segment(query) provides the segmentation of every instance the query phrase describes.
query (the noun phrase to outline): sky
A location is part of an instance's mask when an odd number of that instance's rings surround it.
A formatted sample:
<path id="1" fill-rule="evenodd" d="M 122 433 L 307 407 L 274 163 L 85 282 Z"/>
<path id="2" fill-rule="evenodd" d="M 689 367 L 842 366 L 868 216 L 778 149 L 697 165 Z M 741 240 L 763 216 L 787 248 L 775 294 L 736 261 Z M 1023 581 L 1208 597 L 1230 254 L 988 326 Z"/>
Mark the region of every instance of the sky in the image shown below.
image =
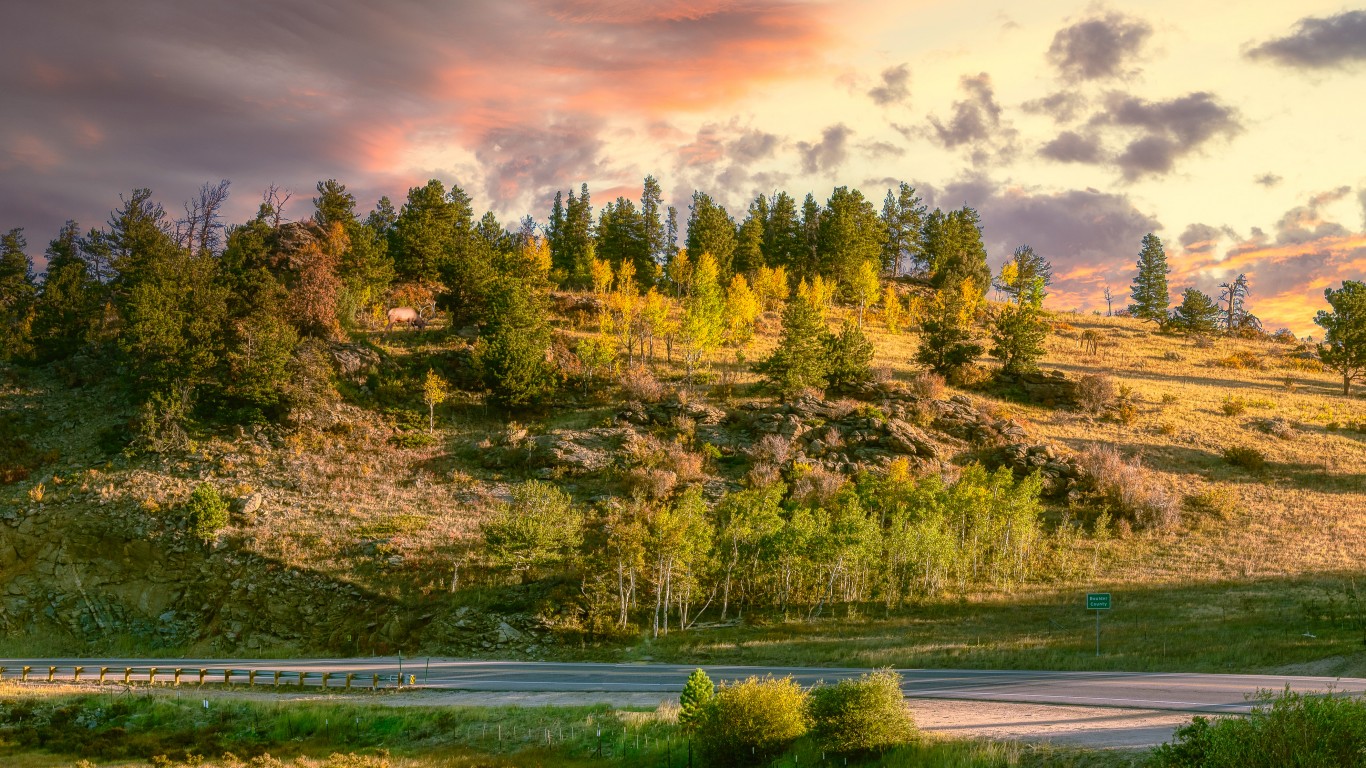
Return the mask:
<path id="1" fill-rule="evenodd" d="M 1056 280 L 1047 303 L 1052 309 L 1102 310 L 1105 286 L 1125 305 L 1142 236 L 1153 231 L 1167 244 L 1173 299 L 1191 285 L 1217 296 L 1218 285 L 1246 272 L 1253 290 L 1249 306 L 1268 326 L 1312 334 L 1325 289 L 1366 274 L 1366 9 L 1315 0 L 1155 0 L 1117 4 L 1032 0 L 1029 4 L 920 0 L 500 0 L 496 2 L 333 0 L 122 0 L 7 3 L 0 16 L 6 35 L 0 78 L 0 228 L 23 227 L 36 260 L 65 219 L 97 227 L 133 188 L 148 187 L 174 216 L 205 181 L 232 180 L 229 221 L 249 219 L 269 183 L 294 192 L 285 216 L 306 217 L 317 180 L 341 179 L 367 209 L 383 194 L 400 203 L 409 188 L 432 178 L 459 185 L 509 226 L 528 212 L 544 222 L 555 191 L 590 185 L 595 208 L 619 195 L 639 199 L 642 177 L 653 173 L 684 219 L 693 190 L 707 191 L 739 220 L 753 195 L 781 190 L 825 200 L 836 185 L 857 187 L 876 203 L 901 180 L 913 185 L 930 206 L 977 208 L 993 267 L 1023 243 L 1053 261 Z"/>

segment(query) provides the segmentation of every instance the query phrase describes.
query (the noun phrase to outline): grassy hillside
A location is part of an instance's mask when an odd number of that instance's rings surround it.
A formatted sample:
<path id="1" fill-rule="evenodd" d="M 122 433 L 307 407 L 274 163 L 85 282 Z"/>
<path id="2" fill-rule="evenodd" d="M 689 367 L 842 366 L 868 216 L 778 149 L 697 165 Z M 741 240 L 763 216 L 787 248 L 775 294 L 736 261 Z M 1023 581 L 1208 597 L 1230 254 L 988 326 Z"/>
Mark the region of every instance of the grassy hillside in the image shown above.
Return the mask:
<path id="1" fill-rule="evenodd" d="M 1022 428 L 1029 444 L 1052 444 L 1064 456 L 1107 444 L 1139 459 L 1152 484 L 1178 500 L 1180 523 L 1162 530 L 1117 523 L 1096 533 L 1097 504 L 1052 496 L 1045 511 L 1049 534 L 1067 543 L 1026 584 L 1006 589 L 946 590 L 902 608 L 847 606 L 816 618 L 764 612 L 659 638 L 594 635 L 569 608 L 584 586 L 572 577 L 519 584 L 481 568 L 477 523 L 521 481 L 543 478 L 590 505 L 670 478 L 671 488 L 701 483 L 710 499 L 740 484 L 749 468 L 745 434 L 721 433 L 714 457 L 663 436 L 699 429 L 700 407 L 733 416 L 774 402 L 749 367 L 776 344 L 777 318 L 769 314 L 742 359 L 729 349 L 715 356 L 703 382 L 688 387 L 658 343 L 653 379 L 568 389 L 543 408 L 511 417 L 487 406 L 468 384 L 469 339 L 447 329 L 360 332 L 329 351 L 335 386 L 299 424 L 194 430 L 175 448 L 152 454 L 127 447 L 131 406 L 88 365 L 3 370 L 5 484 L 0 491 L 0 628 L 11 651 L 123 649 L 268 653 L 393 651 L 536 657 L 694 659 L 799 663 L 1366 672 L 1362 652 L 1366 615 L 1355 580 L 1366 549 L 1366 401 L 1341 395 L 1340 385 L 1291 343 L 1222 338 L 1200 345 L 1131 319 L 1057 314 L 1042 366 L 1076 382 L 1093 373 L 1112 376 L 1119 403 L 1102 413 L 1028 397 L 991 383 L 988 363 L 937 399 L 964 394 L 979 412 Z M 674 422 L 605 451 L 607 466 L 599 467 L 589 439 L 537 455 L 537 436 L 617 434 L 620 412 L 643 388 L 659 388 Z M 197 484 L 211 483 L 233 506 L 229 525 L 209 547 L 185 539 L 182 505 Z M 868 322 L 880 377 L 890 386 L 914 380 L 916 333 L 887 334 L 875 317 Z M 565 345 L 596 330 L 587 296 L 560 295 L 555 325 Z M 940 459 L 916 464 L 920 471 L 939 471 L 983 456 L 983 446 L 930 429 Z M 1112 591 L 1117 605 L 1105 618 L 1104 656 L 1094 657 L 1093 618 L 1081 606 L 1088 590 Z M 430 368 L 458 386 L 435 411 L 436 429 L 429 435 L 420 384 Z"/>

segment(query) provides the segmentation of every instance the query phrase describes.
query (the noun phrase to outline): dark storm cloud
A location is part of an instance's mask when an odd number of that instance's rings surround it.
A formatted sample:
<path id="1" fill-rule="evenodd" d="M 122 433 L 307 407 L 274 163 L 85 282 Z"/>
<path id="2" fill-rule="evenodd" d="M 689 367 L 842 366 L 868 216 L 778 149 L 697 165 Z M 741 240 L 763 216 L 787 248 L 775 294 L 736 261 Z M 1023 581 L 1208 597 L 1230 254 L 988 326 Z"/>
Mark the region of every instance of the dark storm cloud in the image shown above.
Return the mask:
<path id="1" fill-rule="evenodd" d="M 513 215 L 544 193 L 544 187 L 573 183 L 552 175 L 611 171 L 638 182 L 635 169 L 606 169 L 597 156 L 610 118 L 636 116 L 649 121 L 675 110 L 699 109 L 743 95 L 759 84 L 797 75 L 831 34 L 820 6 L 784 0 L 743 4 L 706 0 L 603 4 L 518 0 L 496 3 L 376 3 L 357 0 L 268 0 L 97 3 L 49 0 L 6 8 L 6 67 L 0 69 L 0 215 L 20 217 L 34 241 L 47 239 L 67 217 L 101 222 L 122 191 L 150 185 L 172 211 L 206 179 L 233 178 L 229 217 L 249 216 L 257 190 L 273 181 L 296 190 L 296 207 L 317 179 L 341 178 L 363 202 L 382 192 L 394 195 L 434 173 L 490 195 Z M 762 152 L 762 142 L 736 151 Z"/>
<path id="2" fill-rule="evenodd" d="M 1328 237 L 1340 237 L 1350 234 L 1349 230 L 1339 223 L 1326 220 L 1321 209 L 1327 205 L 1345 199 L 1352 191 L 1349 186 L 1342 186 L 1334 189 L 1312 196 L 1305 205 L 1295 207 L 1286 212 L 1277 223 L 1277 242 L 1283 244 L 1299 244 L 1313 241 Z"/>
<path id="3" fill-rule="evenodd" d="M 846 160 L 848 140 L 854 131 L 842 123 L 826 127 L 822 132 L 822 138 L 817 143 L 799 142 L 797 146 L 801 154 L 803 169 L 808 174 L 826 172 L 836 169 Z"/>
<path id="4" fill-rule="evenodd" d="M 1043 114 L 1052 117 L 1055 122 L 1068 122 L 1078 115 L 1087 105 L 1087 100 L 1082 94 L 1071 91 L 1059 91 L 1041 98 L 1026 102 L 1021 105 L 1022 109 L 1032 114 Z"/>
<path id="5" fill-rule="evenodd" d="M 1306 17 L 1299 20 L 1289 35 L 1267 41 L 1249 49 L 1246 55 L 1255 60 L 1266 60 L 1285 66 L 1302 69 L 1323 69 L 1343 67 L 1366 62 L 1366 10 L 1354 10 L 1323 18 Z"/>
<path id="6" fill-rule="evenodd" d="M 1201 255 L 1213 253 L 1221 240 L 1226 239 L 1238 240 L 1238 234 L 1227 227 L 1217 227 L 1201 223 L 1192 223 L 1183 231 L 1178 240 L 1183 251 L 1189 255 Z"/>
<path id="7" fill-rule="evenodd" d="M 909 85 L 910 73 L 908 64 L 902 64 L 885 70 L 881 74 L 882 83 L 868 91 L 869 97 L 877 104 L 881 106 L 888 106 L 906 101 L 909 96 Z"/>
<path id="8" fill-rule="evenodd" d="M 1126 68 L 1152 33 L 1152 28 L 1146 21 L 1112 12 L 1105 15 L 1087 19 L 1059 30 L 1055 35 L 1047 55 L 1048 59 L 1066 79 L 1074 81 L 1110 78 L 1127 74 Z"/>
<path id="9" fill-rule="evenodd" d="M 1009 123 L 1002 120 L 1002 109 L 995 96 L 990 77 L 986 72 L 973 76 L 963 76 L 960 80 L 960 88 L 966 96 L 952 105 L 952 115 L 946 124 L 934 115 L 928 118 L 932 129 L 931 137 L 948 149 L 969 148 L 973 165 L 982 166 L 993 160 L 1007 160 L 1013 155 L 1016 131 Z"/>
<path id="10" fill-rule="evenodd" d="M 1027 243 L 1054 265 L 1056 281 L 1050 290 L 1050 305 L 1063 308 L 1103 306 L 1099 295 L 1104 285 L 1125 286 L 1144 234 L 1161 229 L 1159 221 L 1138 209 L 1126 195 L 1100 192 L 1092 189 L 1048 193 L 1012 187 L 1000 187 L 987 180 L 978 178 L 952 183 L 938 191 L 918 186 L 926 200 L 942 207 L 957 207 L 965 203 L 977 209 L 984 223 L 983 236 L 992 264 L 1000 264 L 1016 246 Z"/>
<path id="11" fill-rule="evenodd" d="M 1253 180 L 1257 184 L 1269 188 L 1279 185 L 1283 178 L 1276 174 L 1269 172 L 1258 176 Z"/>
<path id="12" fill-rule="evenodd" d="M 727 154 L 736 162 L 748 164 L 771 157 L 782 143 L 782 138 L 774 134 L 754 129 L 748 129 L 726 145 Z"/>
<path id="13" fill-rule="evenodd" d="M 1101 162 L 1105 157 L 1099 139 L 1094 136 L 1084 135 L 1071 131 L 1065 131 L 1039 149 L 1039 155 L 1060 162 L 1075 162 L 1093 164 Z"/>
<path id="14" fill-rule="evenodd" d="M 1235 109 L 1221 103 L 1209 92 L 1197 92 L 1166 101 L 1149 101 L 1123 93 L 1112 93 L 1107 97 L 1105 110 L 1094 115 L 1088 123 L 1093 127 L 1111 126 L 1139 130 L 1141 135 L 1131 140 L 1115 160 L 1126 179 L 1133 180 L 1148 175 L 1163 175 L 1173 170 L 1177 160 L 1216 138 L 1231 138 L 1242 131 L 1240 116 Z"/>

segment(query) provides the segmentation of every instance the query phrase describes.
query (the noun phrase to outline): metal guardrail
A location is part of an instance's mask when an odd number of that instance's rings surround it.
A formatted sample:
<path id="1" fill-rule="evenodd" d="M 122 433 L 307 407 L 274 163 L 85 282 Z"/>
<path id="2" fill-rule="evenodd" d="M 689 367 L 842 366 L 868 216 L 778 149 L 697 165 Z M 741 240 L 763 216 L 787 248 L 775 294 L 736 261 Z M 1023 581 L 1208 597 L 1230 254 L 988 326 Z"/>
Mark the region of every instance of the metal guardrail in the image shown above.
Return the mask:
<path id="1" fill-rule="evenodd" d="M 127 686 L 143 683 L 150 685 L 167 684 L 172 686 L 216 684 L 229 685 L 245 683 L 249 687 L 268 685 L 277 688 L 288 686 L 302 688 L 308 686 L 349 691 L 367 686 L 372 690 L 399 689 L 416 684 L 415 675 L 396 675 L 364 674 L 349 672 L 312 672 L 301 670 L 237 670 L 229 668 L 206 668 L 116 667 L 52 666 L 35 668 L 31 666 L 13 667 L 0 667 L 0 678 L 25 682 L 69 683 L 94 682 L 99 685 L 120 684 Z"/>

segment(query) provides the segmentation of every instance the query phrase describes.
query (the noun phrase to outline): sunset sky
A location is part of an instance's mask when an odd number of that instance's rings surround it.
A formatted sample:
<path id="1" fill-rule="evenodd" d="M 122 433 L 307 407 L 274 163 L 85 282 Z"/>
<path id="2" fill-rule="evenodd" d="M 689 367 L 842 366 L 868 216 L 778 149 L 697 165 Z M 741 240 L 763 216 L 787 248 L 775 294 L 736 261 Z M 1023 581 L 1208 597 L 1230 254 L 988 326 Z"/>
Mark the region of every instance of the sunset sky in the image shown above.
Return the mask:
<path id="1" fill-rule="evenodd" d="M 1268 326 L 1309 333 L 1325 287 L 1366 274 L 1366 11 L 1332 2 L 1157 0 L 1110 5 L 1038 0 L 1028 3 L 667 0 L 440 2 L 283 0 L 6 3 L 0 117 L 0 228 L 24 226 L 35 258 L 67 217 L 98 226 L 129 189 L 149 186 L 172 214 L 204 181 L 233 180 L 229 220 L 245 220 L 272 181 L 295 192 L 287 215 L 305 216 L 316 180 L 336 177 L 358 195 L 365 210 L 383 193 L 400 203 L 408 188 L 434 178 L 459 185 L 509 225 L 528 212 L 544 221 L 555 190 L 589 183 L 596 208 L 620 194 L 638 199 L 642 177 L 654 173 L 684 218 L 693 189 L 709 191 L 739 220 L 749 198 L 779 189 L 824 200 L 836 184 L 856 186 L 877 203 L 899 179 L 914 184 L 931 205 L 978 208 L 994 268 L 1021 242 L 1052 259 L 1058 279 L 1048 303 L 1053 309 L 1097 309 L 1107 283 L 1125 304 L 1141 237 L 1154 230 L 1168 246 L 1173 297 L 1190 284 L 1215 294 L 1217 284 L 1246 271 L 1253 289 L 1250 307 Z"/>

